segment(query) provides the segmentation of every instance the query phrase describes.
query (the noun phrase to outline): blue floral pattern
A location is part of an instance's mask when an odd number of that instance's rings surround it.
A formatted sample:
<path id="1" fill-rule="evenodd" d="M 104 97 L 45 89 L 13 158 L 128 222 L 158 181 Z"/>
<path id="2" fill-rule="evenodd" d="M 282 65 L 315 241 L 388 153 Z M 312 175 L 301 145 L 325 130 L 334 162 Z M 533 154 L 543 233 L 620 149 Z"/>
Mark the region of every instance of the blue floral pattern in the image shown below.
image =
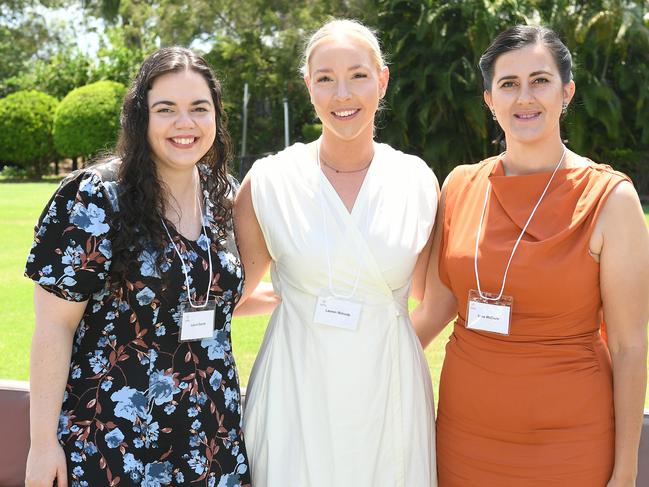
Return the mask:
<path id="1" fill-rule="evenodd" d="M 224 235 L 208 209 L 206 222 L 211 230 L 210 241 L 203 236 L 195 241 L 188 240 L 172 230 L 172 238 L 183 256 L 190 278 L 187 290 L 180 262 L 170 242 L 166 242 L 161 260 L 159 250 L 148 248 L 141 252 L 126 281 L 115 291 L 109 276 L 112 254 L 110 238 L 110 215 L 116 206 L 106 186 L 115 182 L 103 181 L 99 171 L 86 170 L 63 182 L 41 215 L 24 273 L 47 290 L 66 300 L 88 302 L 75 336 L 68 380 L 59 420 L 58 437 L 66 453 L 70 485 L 86 486 L 109 485 L 163 486 L 170 485 L 201 485 L 219 487 L 250 486 L 248 463 L 242 435 L 240 393 L 230 336 L 232 312 L 242 289 L 242 269 L 231 232 Z M 189 296 L 198 301 L 204 299 L 208 281 L 208 250 L 212 255 L 214 274 L 210 290 L 217 299 L 215 331 L 212 338 L 194 342 L 178 342 L 180 303 Z M 208 172 L 202 167 L 203 185 L 207 184 Z M 220 237 L 222 245 L 214 244 Z"/>

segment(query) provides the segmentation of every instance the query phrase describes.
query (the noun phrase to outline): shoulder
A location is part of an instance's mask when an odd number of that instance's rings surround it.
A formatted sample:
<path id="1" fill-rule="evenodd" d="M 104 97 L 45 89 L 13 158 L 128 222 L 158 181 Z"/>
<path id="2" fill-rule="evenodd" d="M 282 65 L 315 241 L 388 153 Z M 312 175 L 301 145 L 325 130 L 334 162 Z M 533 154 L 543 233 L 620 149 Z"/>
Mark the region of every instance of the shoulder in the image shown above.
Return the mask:
<path id="1" fill-rule="evenodd" d="M 627 175 L 620 171 L 613 169 L 609 164 L 597 163 L 587 158 L 583 158 L 586 162 L 586 166 L 589 178 L 598 179 L 603 179 L 609 181 L 615 185 L 624 181 L 628 182 L 632 187 L 631 179 Z"/>
<path id="2" fill-rule="evenodd" d="M 61 181 L 56 193 L 56 198 L 62 198 L 84 200 L 89 200 L 97 204 L 103 203 L 117 210 L 117 197 L 119 184 L 117 178 L 119 166 L 119 161 L 110 161 L 95 165 L 76 171 L 70 174 Z"/>
<path id="3" fill-rule="evenodd" d="M 639 197 L 631 181 L 620 177 L 615 177 L 615 186 L 611 189 L 602 209 L 602 216 L 605 218 L 612 218 L 616 220 L 619 218 L 623 220 L 625 216 L 629 214 L 630 211 L 634 211 L 641 207 Z"/>
<path id="4" fill-rule="evenodd" d="M 431 170 L 424 160 L 415 155 L 405 153 L 400 150 L 396 149 L 389 145 L 384 143 L 376 143 L 375 146 L 379 155 L 389 161 L 393 161 L 397 163 L 402 167 L 409 169 L 427 170 L 429 173 Z"/>
<path id="5" fill-rule="evenodd" d="M 261 158 L 254 162 L 250 170 L 251 175 L 263 173 L 275 172 L 293 168 L 297 164 L 303 163 L 308 149 L 308 145 L 301 143 L 296 143 L 274 154 Z"/>
<path id="6" fill-rule="evenodd" d="M 487 177 L 491 171 L 499 156 L 494 156 L 478 162 L 470 164 L 461 164 L 453 168 L 445 180 L 442 188 L 446 188 L 451 185 L 455 187 L 462 187 L 475 181 L 475 180 Z"/>
<path id="7" fill-rule="evenodd" d="M 393 172 L 407 176 L 410 180 L 428 185 L 433 183 L 437 187 L 437 178 L 432 169 L 423 159 L 415 155 L 405 153 L 384 143 L 376 143 L 377 154 L 387 162 L 388 167 L 392 168 Z"/>

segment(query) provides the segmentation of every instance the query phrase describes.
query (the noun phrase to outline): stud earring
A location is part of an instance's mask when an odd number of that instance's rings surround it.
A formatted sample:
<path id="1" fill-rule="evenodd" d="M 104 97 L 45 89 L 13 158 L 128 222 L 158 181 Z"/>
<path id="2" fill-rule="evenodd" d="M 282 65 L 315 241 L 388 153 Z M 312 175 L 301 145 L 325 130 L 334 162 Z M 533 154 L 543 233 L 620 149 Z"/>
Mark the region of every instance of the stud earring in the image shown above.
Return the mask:
<path id="1" fill-rule="evenodd" d="M 567 112 L 568 104 L 564 101 L 562 105 L 562 113 L 564 116 Z"/>

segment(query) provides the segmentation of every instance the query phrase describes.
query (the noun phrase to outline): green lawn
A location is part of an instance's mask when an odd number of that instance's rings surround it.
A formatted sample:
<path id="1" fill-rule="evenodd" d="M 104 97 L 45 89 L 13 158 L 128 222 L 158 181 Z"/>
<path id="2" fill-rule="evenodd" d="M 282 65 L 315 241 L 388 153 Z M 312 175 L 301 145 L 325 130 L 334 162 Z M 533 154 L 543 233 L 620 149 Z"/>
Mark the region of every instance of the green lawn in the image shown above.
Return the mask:
<path id="1" fill-rule="evenodd" d="M 0 183 L 0 266 L 0 378 L 22 380 L 28 380 L 29 345 L 33 329 L 34 318 L 31 300 L 33 285 L 21 275 L 25 259 L 31 243 L 34 225 L 43 207 L 56 187 L 56 183 L 51 182 L 37 183 Z M 260 345 L 268 318 L 263 316 L 252 318 L 235 318 L 233 326 L 233 345 L 242 384 L 247 384 L 251 368 Z M 451 330 L 450 325 L 425 351 L 431 371 L 436 397 L 440 372 L 444 354 L 444 346 Z M 649 225 L 649 208 L 645 208 L 645 216 Z M 645 407 L 649 407 L 649 392 L 645 401 Z"/>

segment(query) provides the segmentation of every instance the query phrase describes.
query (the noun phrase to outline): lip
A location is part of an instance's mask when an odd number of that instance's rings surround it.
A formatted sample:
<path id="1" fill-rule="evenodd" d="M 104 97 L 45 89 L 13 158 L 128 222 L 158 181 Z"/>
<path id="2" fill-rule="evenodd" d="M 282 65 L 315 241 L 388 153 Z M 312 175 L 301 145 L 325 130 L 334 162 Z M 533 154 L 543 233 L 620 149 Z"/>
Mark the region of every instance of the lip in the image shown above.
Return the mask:
<path id="1" fill-rule="evenodd" d="M 330 112 L 333 117 L 337 120 L 344 121 L 350 120 L 356 117 L 360 113 L 361 109 L 359 108 L 344 108 L 346 109 L 341 109 Z M 344 116 L 338 115 L 344 113 L 346 114 Z"/>
<path id="2" fill-rule="evenodd" d="M 166 139 L 174 148 L 183 149 L 188 149 L 192 148 L 198 143 L 199 137 L 191 135 L 181 135 L 172 137 Z M 183 139 L 187 140 L 192 139 L 194 140 L 189 144 L 176 142 L 175 140 L 183 140 Z"/>
<path id="3" fill-rule="evenodd" d="M 514 119 L 515 117 L 518 121 L 525 122 L 530 122 L 535 121 L 539 119 L 541 115 L 541 111 L 530 111 L 526 112 L 522 112 L 514 113 Z"/>

